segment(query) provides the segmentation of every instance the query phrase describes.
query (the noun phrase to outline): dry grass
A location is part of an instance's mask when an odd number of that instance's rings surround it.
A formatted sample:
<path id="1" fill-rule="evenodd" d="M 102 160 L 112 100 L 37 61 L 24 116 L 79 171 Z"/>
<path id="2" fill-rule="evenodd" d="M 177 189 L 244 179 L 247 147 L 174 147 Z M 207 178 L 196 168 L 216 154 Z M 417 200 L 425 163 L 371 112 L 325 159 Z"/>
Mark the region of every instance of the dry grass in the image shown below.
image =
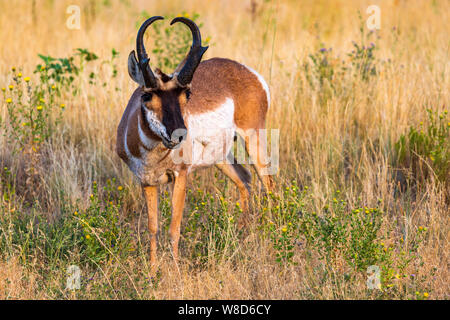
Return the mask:
<path id="1" fill-rule="evenodd" d="M 7 215 L 20 211 L 45 216 L 50 221 L 58 220 L 69 202 L 85 209 L 88 205 L 94 179 L 103 185 L 108 178 L 116 177 L 127 191 L 121 211 L 127 220 L 137 251 L 121 260 L 116 258 L 95 267 L 81 266 L 86 279 L 81 290 L 70 292 L 65 289 L 65 268 L 82 255 L 76 251 L 58 263 L 49 266 L 38 249 L 27 256 L 16 247 L 0 253 L 0 298 L 35 299 L 67 298 L 244 299 L 288 299 L 417 298 L 414 291 L 428 292 L 431 299 L 448 299 L 449 287 L 448 258 L 449 190 L 432 178 L 400 193 L 392 169 L 393 144 L 411 127 L 427 119 L 426 108 L 442 112 L 450 103 L 449 33 L 450 5 L 448 1 L 376 1 L 381 9 L 381 28 L 376 50 L 378 74 L 369 81 L 352 80 L 347 94 L 337 91 L 322 99 L 320 92 L 309 87 L 303 66 L 308 60 L 308 55 L 317 51 L 323 43 L 332 48 L 336 63 L 352 50 L 352 40 L 360 41 L 358 9 L 366 20 L 365 9 L 375 1 L 353 0 L 258 1 L 257 11 L 252 13 L 249 1 L 105 1 L 108 5 L 87 1 L 16 0 L 0 2 L 0 88 L 12 83 L 11 67 L 15 66 L 36 81 L 33 71 L 38 61 L 37 53 L 59 57 L 71 55 L 75 48 L 87 48 L 102 57 L 109 57 L 112 47 L 121 52 L 117 78 L 111 79 L 101 76 L 108 86 L 88 85 L 86 73 L 79 83 L 82 92 L 75 96 L 64 92 L 62 100 L 67 106 L 61 128 L 45 146 L 37 166 L 42 173 L 32 186 L 26 179 L 22 157 L 11 153 L 5 139 L 0 136 L 0 164 L 17 174 L 16 189 L 17 201 L 13 210 L 0 206 L 0 214 Z M 114 152 L 116 128 L 134 86 L 126 70 L 126 57 L 133 48 L 139 14 L 144 9 L 152 15 L 178 14 L 182 12 L 198 12 L 203 23 L 202 33 L 213 37 L 205 58 L 220 56 L 237 60 L 258 70 L 269 82 L 272 99 L 268 127 L 280 129 L 280 171 L 276 178 L 278 189 L 275 193 L 283 197 L 282 188 L 295 180 L 300 186 L 309 186 L 309 193 L 316 209 L 330 201 L 338 188 L 343 199 L 353 206 L 360 199 L 369 206 L 375 206 L 379 198 L 385 213 L 382 233 L 393 230 L 386 242 L 397 243 L 402 236 L 412 235 L 419 226 L 427 226 L 428 232 L 417 253 L 423 263 L 416 259 L 405 271 L 424 279 L 419 288 L 404 279 L 393 285 L 404 288 L 382 295 L 366 289 L 366 273 L 355 272 L 351 281 L 344 281 L 339 273 L 343 260 L 337 260 L 331 276 L 325 277 L 318 256 L 303 245 L 295 249 L 294 264 L 278 265 L 271 241 L 254 221 L 245 237 L 240 235 L 235 256 L 217 259 L 209 257 L 204 265 L 191 260 L 189 244 L 182 244 L 183 257 L 177 267 L 171 259 L 167 238 L 162 230 L 158 280 L 152 280 L 147 260 L 147 237 L 144 232 L 146 215 L 140 188 Z M 215 177 L 216 168 L 198 172 L 190 187 L 207 191 L 216 196 L 222 188 Z M 67 5 L 77 3 L 82 9 L 82 30 L 70 30 L 65 27 Z M 231 202 L 236 201 L 238 192 L 230 187 L 224 197 Z M 264 205 L 255 201 L 255 212 L 261 213 Z M 6 115 L 6 103 L 1 101 L 0 115 Z M 30 209 L 27 204 L 39 201 L 39 209 Z M 96 64 L 92 70 L 100 73 L 106 68 Z M 189 216 L 193 203 L 186 208 L 185 217 Z M 163 216 L 161 226 L 167 225 L 167 217 Z M 35 15 L 31 6 L 36 1 Z"/>

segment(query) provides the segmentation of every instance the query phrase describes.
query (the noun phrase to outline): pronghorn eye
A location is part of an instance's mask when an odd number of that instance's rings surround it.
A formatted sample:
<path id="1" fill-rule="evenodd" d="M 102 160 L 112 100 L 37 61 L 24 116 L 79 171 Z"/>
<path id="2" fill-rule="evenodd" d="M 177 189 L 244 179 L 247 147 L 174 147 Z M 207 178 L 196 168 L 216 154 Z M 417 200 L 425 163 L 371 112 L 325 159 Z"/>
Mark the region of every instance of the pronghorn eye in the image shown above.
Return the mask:
<path id="1" fill-rule="evenodd" d="M 190 100 L 189 99 L 191 95 L 191 92 L 188 88 L 185 92 L 186 96 L 186 99 Z"/>
<path id="2" fill-rule="evenodd" d="M 141 98 L 142 98 L 143 103 L 144 102 L 147 102 L 151 100 L 153 95 L 151 94 L 153 93 L 144 93 Z"/>

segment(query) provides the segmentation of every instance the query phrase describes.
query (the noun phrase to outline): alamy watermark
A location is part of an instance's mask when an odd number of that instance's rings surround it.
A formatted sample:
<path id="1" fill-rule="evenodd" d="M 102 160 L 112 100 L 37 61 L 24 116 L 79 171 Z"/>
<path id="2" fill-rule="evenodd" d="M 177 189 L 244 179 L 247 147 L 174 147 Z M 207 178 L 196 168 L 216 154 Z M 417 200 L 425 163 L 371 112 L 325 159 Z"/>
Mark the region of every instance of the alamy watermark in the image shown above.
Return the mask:
<path id="1" fill-rule="evenodd" d="M 366 9 L 366 13 L 370 15 L 369 16 L 366 21 L 367 28 L 370 30 L 377 30 L 381 29 L 381 10 L 379 6 L 375 5 L 371 5 Z"/>
<path id="2" fill-rule="evenodd" d="M 368 276 L 366 283 L 367 284 L 367 288 L 372 290 L 375 289 L 381 289 L 381 275 L 379 266 L 373 265 L 372 265 L 367 268 L 367 272 Z"/>
<path id="3" fill-rule="evenodd" d="M 73 30 L 80 30 L 81 28 L 81 10 L 79 6 L 77 5 L 71 5 L 67 7 L 66 12 L 69 16 L 66 21 L 66 25 L 68 29 Z"/>
<path id="4" fill-rule="evenodd" d="M 81 287 L 81 270 L 77 265 L 72 265 L 67 268 L 67 272 L 68 276 L 66 282 L 66 289 L 69 290 L 79 290 Z"/>

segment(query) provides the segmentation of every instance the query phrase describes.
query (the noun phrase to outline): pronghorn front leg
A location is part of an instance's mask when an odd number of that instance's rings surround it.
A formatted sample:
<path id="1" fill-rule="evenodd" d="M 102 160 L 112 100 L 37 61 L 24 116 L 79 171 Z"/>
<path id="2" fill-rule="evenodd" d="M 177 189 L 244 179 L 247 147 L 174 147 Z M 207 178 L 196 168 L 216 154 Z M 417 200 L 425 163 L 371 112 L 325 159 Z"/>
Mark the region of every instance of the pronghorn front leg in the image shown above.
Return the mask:
<path id="1" fill-rule="evenodd" d="M 178 246 L 180 235 L 180 229 L 184 206 L 185 204 L 186 190 L 187 174 L 187 170 L 183 168 L 175 179 L 172 198 L 172 217 L 169 231 L 169 235 L 171 240 L 173 256 L 176 261 L 178 258 Z"/>
<path id="2" fill-rule="evenodd" d="M 143 187 L 146 200 L 147 204 L 148 216 L 148 225 L 150 236 L 150 261 L 151 265 L 155 265 L 156 261 L 157 242 L 158 220 L 158 186 L 146 186 Z"/>

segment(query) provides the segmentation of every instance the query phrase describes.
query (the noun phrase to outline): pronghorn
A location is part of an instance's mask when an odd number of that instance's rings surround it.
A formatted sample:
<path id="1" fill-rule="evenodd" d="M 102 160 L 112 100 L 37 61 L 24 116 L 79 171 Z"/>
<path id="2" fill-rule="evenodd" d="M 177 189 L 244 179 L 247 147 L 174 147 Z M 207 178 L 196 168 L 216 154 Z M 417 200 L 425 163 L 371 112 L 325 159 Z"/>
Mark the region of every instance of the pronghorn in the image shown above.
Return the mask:
<path id="1" fill-rule="evenodd" d="M 266 188 L 270 188 L 272 183 L 271 177 L 262 173 L 266 166 L 258 154 L 258 148 L 265 148 L 265 141 L 258 136 L 259 129 L 265 129 L 266 114 L 269 107 L 270 99 L 268 86 L 261 76 L 250 68 L 229 59 L 213 58 L 200 63 L 202 56 L 209 47 L 202 47 L 199 27 L 192 21 L 183 17 L 178 17 L 172 20 L 171 25 L 180 21 L 189 27 L 193 37 L 193 43 L 187 56 L 171 75 L 167 75 L 157 68 L 154 74 L 149 66 L 149 60 L 143 42 L 144 33 L 153 22 L 165 18 L 156 16 L 144 21 L 138 32 L 136 42 L 137 60 L 134 50 L 130 54 L 128 60 L 129 75 L 139 86 L 132 95 L 118 127 L 117 136 L 117 152 L 121 159 L 125 162 L 141 183 L 146 201 L 148 213 L 148 226 L 150 234 L 150 260 L 153 265 L 156 260 L 158 213 L 158 185 L 173 182 L 172 205 L 172 217 L 169 231 L 173 257 L 177 260 L 181 220 L 185 202 L 187 175 L 195 169 L 215 165 L 236 184 L 240 192 L 240 200 L 243 210 L 244 222 L 248 213 L 251 174 L 241 165 L 227 161 L 214 150 L 222 150 L 221 154 L 229 155 L 236 134 L 252 128 L 253 136 L 245 138 L 246 149 L 253 161 L 257 173 Z M 253 148 L 248 145 L 255 138 L 259 147 Z M 173 161 L 176 154 L 184 161 Z M 206 152 L 211 158 L 206 160 L 202 156 Z"/>

